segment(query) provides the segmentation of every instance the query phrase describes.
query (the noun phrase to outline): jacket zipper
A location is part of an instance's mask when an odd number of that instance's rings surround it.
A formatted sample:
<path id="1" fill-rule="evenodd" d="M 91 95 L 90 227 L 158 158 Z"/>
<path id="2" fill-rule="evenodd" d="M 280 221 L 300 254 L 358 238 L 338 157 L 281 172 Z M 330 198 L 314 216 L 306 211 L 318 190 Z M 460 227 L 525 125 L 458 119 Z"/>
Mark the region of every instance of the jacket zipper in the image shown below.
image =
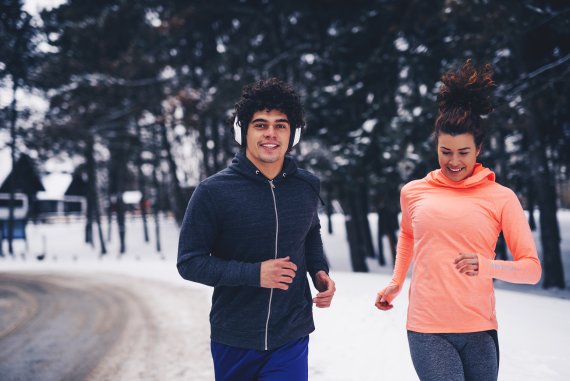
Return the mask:
<path id="1" fill-rule="evenodd" d="M 275 195 L 274 191 L 275 187 L 272 180 L 268 180 L 272 194 L 273 198 L 275 215 L 276 224 L 275 243 L 275 248 L 274 259 L 277 259 L 278 250 L 277 246 L 278 244 L 278 240 L 279 224 L 277 208 Z M 268 351 L 268 328 L 271 311 L 271 306 L 274 289 L 271 287 L 270 293 L 267 318 L 266 320 L 265 335 L 265 350 Z"/>

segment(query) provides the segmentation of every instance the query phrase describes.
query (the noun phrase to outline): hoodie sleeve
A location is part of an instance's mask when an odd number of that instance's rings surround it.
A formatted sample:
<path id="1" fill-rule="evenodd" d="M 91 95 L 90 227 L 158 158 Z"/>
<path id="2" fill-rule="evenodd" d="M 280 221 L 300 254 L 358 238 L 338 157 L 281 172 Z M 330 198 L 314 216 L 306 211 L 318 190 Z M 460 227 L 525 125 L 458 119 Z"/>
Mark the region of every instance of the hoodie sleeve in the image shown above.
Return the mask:
<path id="1" fill-rule="evenodd" d="M 479 259 L 479 272 L 480 276 L 499 279 L 508 282 L 515 283 L 536 284 L 540 279 L 542 270 L 540 262 L 537 255 L 536 248 L 531 231 L 522 207 L 515 194 L 509 190 L 507 199 L 502 208 L 500 216 L 502 229 L 507 245 L 513 256 L 514 261 L 496 260 L 492 260 L 482 255 L 478 255 Z"/>
<path id="2" fill-rule="evenodd" d="M 316 273 L 322 270 L 329 274 L 329 267 L 324 252 L 320 229 L 321 227 L 317 211 L 315 214 L 311 228 L 306 238 L 305 245 L 305 249 L 307 265 L 307 269 L 313 280 Z"/>
<path id="3" fill-rule="evenodd" d="M 315 206 L 315 210 L 311 227 L 307 235 L 305 242 L 305 249 L 307 266 L 307 270 L 314 281 L 315 274 L 320 271 L 325 271 L 328 275 L 329 271 L 329 266 L 323 248 L 320 220 L 318 214 L 318 206 Z M 315 177 L 313 177 L 313 186 L 318 199 L 321 200 L 318 196 L 320 192 L 320 181 Z"/>
<path id="4" fill-rule="evenodd" d="M 225 260 L 211 255 L 219 231 L 219 227 L 215 204 L 211 198 L 206 186 L 202 182 L 194 192 L 188 204 L 181 228 L 179 240 L 177 266 L 178 271 L 182 278 L 210 286 L 260 286 L 260 263 L 248 263 L 230 260 Z"/>
<path id="5" fill-rule="evenodd" d="M 401 291 L 411 262 L 413 257 L 414 238 L 408 200 L 406 196 L 406 188 L 403 188 L 400 195 L 401 213 L 401 218 L 400 231 L 397 246 L 397 254 L 392 279 L 389 285 L 397 285 Z"/>

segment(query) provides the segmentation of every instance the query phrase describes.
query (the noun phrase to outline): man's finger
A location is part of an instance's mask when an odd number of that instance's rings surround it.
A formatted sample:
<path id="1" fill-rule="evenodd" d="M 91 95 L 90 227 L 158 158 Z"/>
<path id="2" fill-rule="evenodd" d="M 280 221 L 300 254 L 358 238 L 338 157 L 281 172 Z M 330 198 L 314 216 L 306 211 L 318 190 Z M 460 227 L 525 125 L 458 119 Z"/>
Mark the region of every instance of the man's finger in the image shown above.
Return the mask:
<path id="1" fill-rule="evenodd" d="M 289 286 L 286 284 L 281 282 L 277 282 L 270 288 L 275 288 L 283 290 L 288 290 Z"/>
<path id="2" fill-rule="evenodd" d="M 326 291 L 320 292 L 314 297 L 319 298 L 332 298 L 334 294 L 334 291 L 330 290 L 328 290 Z"/>
<path id="3" fill-rule="evenodd" d="M 290 261 L 289 257 L 284 257 L 286 258 L 278 258 L 274 260 L 277 262 L 279 262 L 279 267 L 284 268 L 290 269 L 294 271 L 298 270 L 297 269 L 297 267 L 295 263 L 291 261 Z"/>
<path id="4" fill-rule="evenodd" d="M 283 269 L 282 273 L 280 274 L 283 276 L 287 276 L 293 278 L 296 276 L 296 272 L 289 270 Z"/>
<path id="5" fill-rule="evenodd" d="M 278 280 L 279 283 L 291 284 L 293 282 L 293 278 L 292 278 L 288 276 L 281 276 Z"/>

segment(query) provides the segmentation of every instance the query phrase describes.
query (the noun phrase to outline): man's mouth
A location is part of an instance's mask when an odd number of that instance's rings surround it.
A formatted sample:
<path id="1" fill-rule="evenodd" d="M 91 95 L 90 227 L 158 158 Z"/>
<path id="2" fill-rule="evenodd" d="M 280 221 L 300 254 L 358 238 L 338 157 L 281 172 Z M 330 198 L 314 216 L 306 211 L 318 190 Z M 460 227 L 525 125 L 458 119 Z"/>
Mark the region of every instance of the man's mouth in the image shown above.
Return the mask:
<path id="1" fill-rule="evenodd" d="M 278 144 L 270 143 L 264 143 L 266 144 L 261 144 L 261 147 L 268 149 L 274 149 L 279 147 L 279 145 Z"/>
<path id="2" fill-rule="evenodd" d="M 463 169 L 463 167 L 458 168 L 454 168 L 448 167 L 446 168 L 452 173 L 458 173 L 462 171 Z"/>

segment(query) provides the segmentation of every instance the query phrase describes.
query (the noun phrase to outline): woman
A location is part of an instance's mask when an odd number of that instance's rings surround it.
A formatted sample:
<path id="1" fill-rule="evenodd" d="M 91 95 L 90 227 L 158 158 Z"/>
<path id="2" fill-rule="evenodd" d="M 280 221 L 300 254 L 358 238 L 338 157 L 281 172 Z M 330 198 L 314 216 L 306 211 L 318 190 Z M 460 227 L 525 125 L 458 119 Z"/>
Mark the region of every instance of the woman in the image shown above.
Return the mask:
<path id="1" fill-rule="evenodd" d="M 469 60 L 457 71 L 444 74 L 438 100 L 439 109 L 434 131 L 440 168 L 429 173 L 425 178 L 408 183 L 402 189 L 400 196 L 402 216 L 395 268 L 391 282 L 377 294 L 375 306 L 382 311 L 393 308 L 392 302 L 402 288 L 410 263 L 413 263 L 407 322 L 408 338 L 412 360 L 420 380 L 496 380 L 498 375 L 499 353 L 493 279 L 516 283 L 537 284 L 541 275 L 541 267 L 528 223 L 516 195 L 509 189 L 496 183 L 494 173 L 477 162 L 486 133 L 480 117 L 491 112 L 490 93 L 494 85 L 490 64 L 476 69 Z M 515 261 L 495 260 L 494 248 L 501 230 Z"/>

